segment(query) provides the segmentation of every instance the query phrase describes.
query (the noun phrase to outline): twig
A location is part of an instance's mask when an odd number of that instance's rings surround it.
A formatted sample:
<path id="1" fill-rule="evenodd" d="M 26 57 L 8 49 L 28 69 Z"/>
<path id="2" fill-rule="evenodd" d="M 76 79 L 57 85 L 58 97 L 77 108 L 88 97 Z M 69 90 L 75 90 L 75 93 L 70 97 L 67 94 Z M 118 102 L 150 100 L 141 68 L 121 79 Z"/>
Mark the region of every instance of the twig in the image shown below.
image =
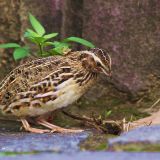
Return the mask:
<path id="1" fill-rule="evenodd" d="M 80 117 L 67 112 L 63 110 L 62 113 L 74 119 L 82 121 L 94 122 L 93 118 L 91 118 L 84 116 Z"/>
<path id="2" fill-rule="evenodd" d="M 160 101 L 160 97 L 150 108 L 151 109 L 157 105 Z"/>
<path id="3" fill-rule="evenodd" d="M 124 132 L 126 129 L 126 122 L 125 118 L 123 118 L 122 123 L 122 128 Z"/>
<path id="4" fill-rule="evenodd" d="M 120 122 L 119 122 L 108 120 L 110 121 L 104 120 L 100 119 L 102 118 L 96 118 L 93 114 L 92 116 L 94 117 L 90 118 L 85 116 L 80 117 L 76 115 L 74 115 L 63 110 L 62 112 L 64 112 L 62 113 L 74 119 L 82 121 L 86 124 L 93 127 L 98 130 L 105 133 L 114 133 L 112 132 L 118 129 L 118 131 L 121 131 L 122 130 L 122 126 L 119 124 L 122 124 L 121 120 Z"/>

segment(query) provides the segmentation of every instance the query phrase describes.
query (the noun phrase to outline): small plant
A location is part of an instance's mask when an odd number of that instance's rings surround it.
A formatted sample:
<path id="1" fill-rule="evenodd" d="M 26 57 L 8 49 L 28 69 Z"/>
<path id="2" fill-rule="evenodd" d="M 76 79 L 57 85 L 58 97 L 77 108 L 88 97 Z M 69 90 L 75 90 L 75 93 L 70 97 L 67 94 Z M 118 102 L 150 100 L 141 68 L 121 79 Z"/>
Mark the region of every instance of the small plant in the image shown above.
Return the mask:
<path id="1" fill-rule="evenodd" d="M 62 55 L 62 54 L 71 50 L 71 42 L 74 42 L 79 43 L 85 46 L 90 48 L 94 48 L 95 46 L 90 42 L 84 39 L 77 37 L 70 37 L 66 38 L 61 41 L 52 41 L 50 40 L 58 36 L 58 33 L 54 33 L 46 34 L 45 28 L 42 25 L 30 12 L 29 14 L 29 20 L 31 24 L 32 28 L 33 29 L 26 29 L 26 31 L 24 34 L 24 38 L 26 38 L 31 42 L 38 46 L 37 56 L 44 57 L 58 54 Z M 27 57 L 31 55 L 31 51 L 29 46 L 22 46 L 16 43 L 5 43 L 7 44 L 2 44 L 1 43 L 0 48 L 5 48 L 5 49 L 9 48 L 13 48 L 14 49 L 13 54 L 14 59 L 17 60 Z"/>
<path id="2" fill-rule="evenodd" d="M 104 116 L 105 120 L 106 119 L 111 115 L 112 111 L 110 109 L 109 111 L 105 111 Z"/>

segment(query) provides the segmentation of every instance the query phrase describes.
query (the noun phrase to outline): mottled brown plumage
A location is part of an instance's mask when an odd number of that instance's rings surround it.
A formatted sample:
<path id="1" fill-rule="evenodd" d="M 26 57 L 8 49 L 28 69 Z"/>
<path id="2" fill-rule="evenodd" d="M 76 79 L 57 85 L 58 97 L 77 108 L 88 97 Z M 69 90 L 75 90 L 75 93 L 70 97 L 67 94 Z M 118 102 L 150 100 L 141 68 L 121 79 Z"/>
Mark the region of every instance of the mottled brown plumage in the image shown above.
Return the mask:
<path id="1" fill-rule="evenodd" d="M 101 49 L 94 49 L 91 51 L 84 51 L 70 52 L 63 56 L 53 56 L 45 58 L 36 59 L 21 65 L 14 69 L 0 84 L 0 108 L 3 114 L 7 116 L 14 116 L 21 119 L 24 127 L 26 130 L 38 133 L 48 132 L 50 130 L 43 130 L 31 128 L 28 123 L 26 118 L 41 117 L 37 119 L 37 123 L 52 129 L 52 131 L 66 132 L 74 132 L 74 130 L 67 130 L 51 124 L 44 120 L 44 115 L 50 113 L 59 108 L 65 107 L 74 102 L 84 94 L 94 83 L 99 72 L 103 72 L 107 75 L 109 75 L 111 71 L 111 60 L 108 54 L 104 53 Z"/>

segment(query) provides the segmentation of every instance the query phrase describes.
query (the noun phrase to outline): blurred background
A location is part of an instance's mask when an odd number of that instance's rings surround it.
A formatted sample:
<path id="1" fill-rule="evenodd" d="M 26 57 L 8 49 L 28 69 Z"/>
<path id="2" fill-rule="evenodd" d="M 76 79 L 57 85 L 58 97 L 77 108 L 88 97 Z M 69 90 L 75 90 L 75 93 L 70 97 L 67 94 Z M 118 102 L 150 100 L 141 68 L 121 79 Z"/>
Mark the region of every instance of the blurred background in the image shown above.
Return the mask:
<path id="1" fill-rule="evenodd" d="M 30 12 L 40 20 L 48 32 L 59 32 L 59 39 L 71 36 L 75 36 L 82 37 L 94 43 L 98 48 L 102 48 L 110 53 L 113 62 L 112 69 L 113 77 L 107 80 L 105 76 L 100 76 L 97 84 L 79 101 L 70 108 L 69 111 L 80 114 L 90 114 L 93 112 L 100 115 L 111 110 L 111 118 L 120 119 L 125 117 L 128 118 L 133 117 L 137 119 L 145 116 L 151 112 L 147 110 L 160 96 L 160 43 L 160 0 L 94 0 L 14 0 L 0 0 L 0 43 L 12 42 L 25 43 L 22 37 L 25 30 L 29 25 L 28 18 L 28 12 Z M 0 66 L 0 79 L 5 78 L 3 77 L 18 64 L 12 59 L 12 51 L 0 49 L 0 55 L 1 59 Z M 80 50 L 79 46 L 75 49 Z"/>

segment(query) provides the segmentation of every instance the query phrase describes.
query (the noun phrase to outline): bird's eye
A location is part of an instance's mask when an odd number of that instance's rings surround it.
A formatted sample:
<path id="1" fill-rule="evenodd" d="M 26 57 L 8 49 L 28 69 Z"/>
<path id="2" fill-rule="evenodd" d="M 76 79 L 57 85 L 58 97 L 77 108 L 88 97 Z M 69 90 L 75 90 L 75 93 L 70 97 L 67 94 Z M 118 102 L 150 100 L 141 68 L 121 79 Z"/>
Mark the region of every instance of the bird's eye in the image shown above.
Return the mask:
<path id="1" fill-rule="evenodd" d="M 97 62 L 97 66 L 100 67 L 101 66 L 100 62 Z"/>

